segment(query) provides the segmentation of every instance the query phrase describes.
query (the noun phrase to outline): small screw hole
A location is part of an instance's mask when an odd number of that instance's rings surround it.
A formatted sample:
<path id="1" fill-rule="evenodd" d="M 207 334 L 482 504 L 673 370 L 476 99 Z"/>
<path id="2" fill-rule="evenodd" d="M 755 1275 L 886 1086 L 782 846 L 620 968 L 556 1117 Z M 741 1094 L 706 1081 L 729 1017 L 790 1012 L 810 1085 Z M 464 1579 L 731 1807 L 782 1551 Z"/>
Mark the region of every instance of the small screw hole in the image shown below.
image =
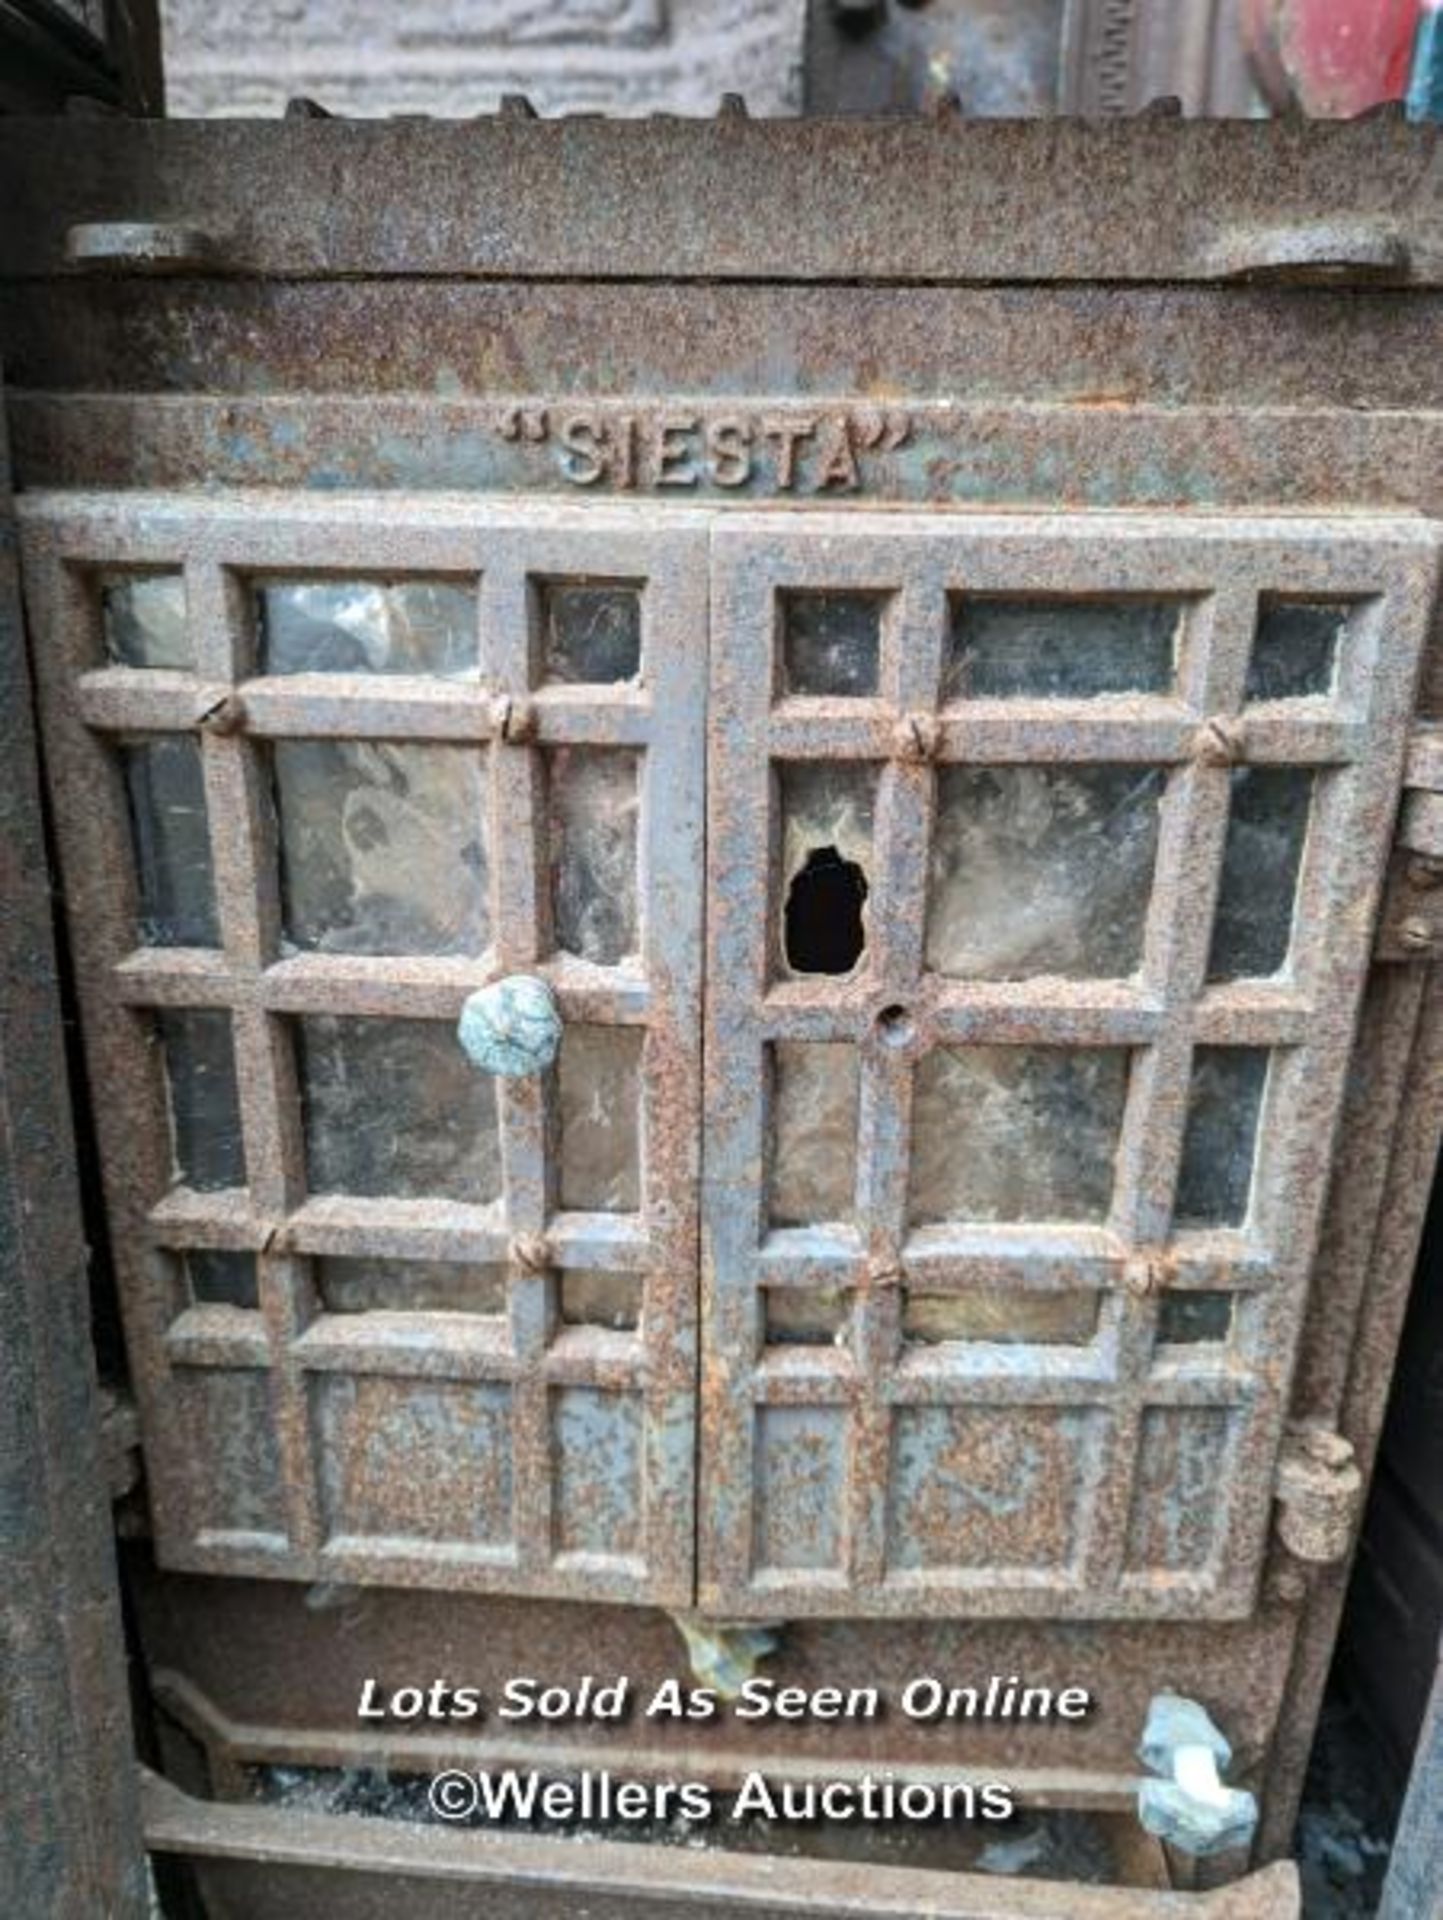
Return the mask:
<path id="1" fill-rule="evenodd" d="M 903 1005 L 892 1005 L 883 1009 L 876 1017 L 875 1027 L 878 1038 L 886 1047 L 901 1048 L 907 1046 L 915 1037 L 915 1026 L 910 1012 Z"/>

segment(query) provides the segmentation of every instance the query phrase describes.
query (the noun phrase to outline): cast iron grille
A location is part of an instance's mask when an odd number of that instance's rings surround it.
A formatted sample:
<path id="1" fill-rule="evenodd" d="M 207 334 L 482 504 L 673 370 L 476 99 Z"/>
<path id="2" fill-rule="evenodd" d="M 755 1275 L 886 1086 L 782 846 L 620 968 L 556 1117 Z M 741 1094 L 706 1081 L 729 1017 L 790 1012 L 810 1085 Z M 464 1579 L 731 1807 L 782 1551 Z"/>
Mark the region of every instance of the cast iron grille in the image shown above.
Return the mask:
<path id="1" fill-rule="evenodd" d="M 832 1613 L 1237 1616 L 1251 1606 L 1271 1504 L 1273 1472 L 1432 589 L 1432 539 L 1417 522 L 1100 515 L 907 517 L 733 517 L 713 535 L 701 1600 L 720 1614 Z"/>
<path id="2" fill-rule="evenodd" d="M 372 499 L 227 501 L 49 496 L 27 502 L 26 568 L 91 1074 L 160 1555 L 167 1565 L 204 1571 L 683 1601 L 691 1589 L 705 600 L 705 536 L 644 531 L 629 516 Z M 465 1061 L 453 1029 L 469 991 L 517 970 L 547 978 L 566 1022 L 559 1065 L 545 1077 L 493 1082 Z"/>

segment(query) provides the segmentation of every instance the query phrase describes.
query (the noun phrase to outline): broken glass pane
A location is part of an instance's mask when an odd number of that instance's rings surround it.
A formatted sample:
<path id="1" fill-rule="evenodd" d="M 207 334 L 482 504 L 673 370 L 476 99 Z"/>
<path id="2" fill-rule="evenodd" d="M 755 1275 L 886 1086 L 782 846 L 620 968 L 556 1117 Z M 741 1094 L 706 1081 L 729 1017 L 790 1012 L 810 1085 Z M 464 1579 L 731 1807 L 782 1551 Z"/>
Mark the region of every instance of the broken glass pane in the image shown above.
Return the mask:
<path id="1" fill-rule="evenodd" d="M 1102 1220 L 1108 1212 L 1128 1073 L 1128 1053 L 1122 1048 L 1071 1049 L 1055 1047 L 972 1046 L 933 1050 L 917 1066 L 914 1097 L 910 1216 L 916 1224 L 956 1219 L 989 1222 Z"/>
<path id="2" fill-rule="evenodd" d="M 769 1219 L 774 1226 L 790 1226 L 851 1219 L 855 1204 L 858 1088 L 858 1057 L 856 1047 L 843 1043 L 778 1042 L 772 1047 L 771 1164 Z"/>
<path id="3" fill-rule="evenodd" d="M 877 693 L 883 596 L 871 593 L 839 592 L 786 592 L 779 597 L 782 632 L 782 692 L 789 695 L 863 697 Z"/>
<path id="4" fill-rule="evenodd" d="M 200 1304 L 220 1304 L 256 1310 L 259 1305 L 257 1263 L 254 1253 L 224 1250 L 191 1249 L 183 1256 L 193 1300 Z"/>
<path id="5" fill-rule="evenodd" d="M 643 1283 L 640 1275 L 616 1272 L 574 1270 L 561 1273 L 559 1280 L 560 1317 L 563 1324 L 594 1325 L 617 1331 L 633 1331 L 640 1325 Z"/>
<path id="6" fill-rule="evenodd" d="M 1172 1291 L 1164 1294 L 1159 1307 L 1157 1338 L 1160 1344 L 1193 1344 L 1226 1342 L 1229 1335 L 1233 1318 L 1234 1294 L 1216 1291 Z"/>
<path id="7" fill-rule="evenodd" d="M 639 792 L 639 756 L 631 752 L 576 747 L 559 749 L 550 756 L 552 898 L 557 948 L 599 965 L 615 965 L 637 952 L 637 847 Z"/>
<path id="8" fill-rule="evenodd" d="M 790 763 L 779 768 L 782 910 L 779 916 L 783 967 L 792 974 L 849 974 L 861 963 L 866 941 L 865 904 L 869 890 L 876 783 L 876 768 L 853 762 Z"/>
<path id="9" fill-rule="evenodd" d="M 440 581 L 372 582 L 351 580 L 298 582 L 266 585 L 260 589 L 261 659 L 263 672 L 282 675 L 323 672 L 473 676 L 479 672 L 478 614 L 475 586 Z"/>
<path id="10" fill-rule="evenodd" d="M 1212 982 L 1276 974 L 1286 963 L 1291 942 L 1298 876 L 1308 831 L 1314 776 L 1307 768 L 1239 768 L 1231 774 L 1229 821 L 1207 975 Z"/>
<path id="11" fill-rule="evenodd" d="M 479 954 L 488 940 L 484 756 L 469 748 L 360 740 L 277 740 L 272 747 L 282 869 L 282 891 L 286 938 L 298 947 L 359 954 Z"/>
<path id="12" fill-rule="evenodd" d="M 764 1294 L 765 1338 L 768 1344 L 820 1346 L 843 1343 L 849 1326 L 851 1294 L 843 1289 L 779 1287 L 767 1289 Z"/>
<path id="13" fill-rule="evenodd" d="M 1176 1225 L 1192 1227 L 1235 1226 L 1243 1224 L 1249 1210 L 1258 1123 L 1269 1064 L 1268 1050 L 1237 1047 L 1200 1047 L 1195 1051 L 1174 1218 Z"/>
<path id="14" fill-rule="evenodd" d="M 102 607 L 107 656 L 115 663 L 138 668 L 190 671 L 195 669 L 194 652 L 187 629 L 184 579 L 180 574 L 135 576 L 106 583 L 102 589 Z"/>
<path id="15" fill-rule="evenodd" d="M 1248 703 L 1328 694 L 1333 686 L 1340 638 L 1347 623 L 1349 608 L 1336 604 L 1275 601 L 1262 604 L 1250 662 L 1244 698 Z"/>
<path id="16" fill-rule="evenodd" d="M 952 977 L 1011 981 L 1043 975 L 1071 977 L 1128 977 L 1141 965 L 1145 924 L 1155 864 L 1163 773 L 1154 767 L 949 766 L 939 770 L 926 937 L 926 964 Z"/>
<path id="17" fill-rule="evenodd" d="M 135 855 L 141 943 L 160 946 L 218 946 L 220 941 L 200 743 L 194 734 L 165 734 L 121 742 L 121 754 Z"/>
<path id="18" fill-rule="evenodd" d="M 299 1020 L 301 1089 L 310 1190 L 372 1196 L 447 1198 L 484 1205 L 500 1195 L 501 1170 L 494 1080 L 474 1067 L 458 1045 L 450 1023 L 318 1015 Z"/>
<path id="19" fill-rule="evenodd" d="M 244 1186 L 246 1178 L 230 1015 L 223 1010 L 163 1010 L 154 1015 L 164 1051 L 176 1179 L 195 1189 L 206 1191 Z"/>
<path id="20" fill-rule="evenodd" d="M 1162 601 L 1036 601 L 962 598 L 953 604 L 950 653 L 944 676 L 944 702 L 973 698 L 1087 698 L 1132 693 L 1163 694 L 1172 690 L 1181 609 L 1178 603 Z"/>
<path id="21" fill-rule="evenodd" d="M 555 582 L 542 587 L 546 678 L 551 681 L 614 684 L 634 680 L 640 672 L 641 634 L 641 607 L 639 589 L 629 586 L 596 586 Z"/>
<path id="22" fill-rule="evenodd" d="M 642 1031 L 630 1027 L 568 1025 L 564 1032 L 558 1067 L 560 1123 L 560 1206 L 570 1209 L 607 1212 L 632 1212 L 640 1206 L 639 1108 Z"/>
<path id="23" fill-rule="evenodd" d="M 506 1312 L 507 1269 L 500 1265 L 462 1265 L 439 1261 L 328 1257 L 315 1261 L 315 1284 L 326 1312 L 353 1313 L 377 1310 L 451 1312 L 498 1316 Z"/>
<path id="24" fill-rule="evenodd" d="M 986 1288 L 930 1293 L 908 1286 L 903 1307 L 903 1338 L 916 1344 L 934 1344 L 961 1341 L 1001 1344 L 1085 1344 L 1095 1336 L 1099 1313 L 1099 1295 L 1088 1291 L 1049 1292 L 1015 1289 Z"/>

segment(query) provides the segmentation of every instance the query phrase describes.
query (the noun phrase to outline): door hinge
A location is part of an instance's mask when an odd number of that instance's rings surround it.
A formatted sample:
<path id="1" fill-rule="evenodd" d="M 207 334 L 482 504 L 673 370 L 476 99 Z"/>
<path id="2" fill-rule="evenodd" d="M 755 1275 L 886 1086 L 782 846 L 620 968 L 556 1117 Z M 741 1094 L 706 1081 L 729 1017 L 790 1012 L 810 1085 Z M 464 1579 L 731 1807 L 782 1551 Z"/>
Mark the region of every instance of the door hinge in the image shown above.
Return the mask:
<path id="1" fill-rule="evenodd" d="M 1390 961 L 1433 961 L 1443 956 L 1443 723 L 1418 724 L 1411 734 L 1404 774 L 1402 801 L 1375 946 L 1375 958 Z"/>
<path id="2" fill-rule="evenodd" d="M 1278 1535 L 1285 1549 L 1297 1559 L 1312 1564 L 1331 1564 L 1343 1558 L 1349 1550 L 1362 1501 L 1363 1483 L 1351 1443 L 1336 1431 L 1318 1422 L 1293 1422 L 1286 1431 L 1279 1461 L 1276 1485 Z"/>

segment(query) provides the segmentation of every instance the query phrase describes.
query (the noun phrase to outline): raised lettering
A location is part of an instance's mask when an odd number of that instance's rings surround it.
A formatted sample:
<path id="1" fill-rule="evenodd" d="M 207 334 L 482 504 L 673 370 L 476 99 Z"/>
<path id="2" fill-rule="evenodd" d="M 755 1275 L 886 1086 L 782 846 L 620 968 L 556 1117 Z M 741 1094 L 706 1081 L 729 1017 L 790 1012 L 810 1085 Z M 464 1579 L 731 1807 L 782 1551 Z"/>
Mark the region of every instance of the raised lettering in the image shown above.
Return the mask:
<path id="1" fill-rule="evenodd" d="M 762 435 L 776 448 L 775 483 L 779 491 L 791 491 L 795 485 L 798 448 L 802 442 L 812 437 L 815 430 L 815 420 L 810 418 L 784 418 L 775 416 L 765 419 L 761 424 Z"/>
<path id="2" fill-rule="evenodd" d="M 754 488 L 760 493 L 853 493 L 867 488 L 871 457 L 890 455 L 912 439 L 911 415 L 865 403 L 820 415 L 778 411 L 760 416 L 732 408 L 716 411 L 612 410 L 608 404 L 579 405 L 555 413 L 545 404 L 518 404 L 500 408 L 495 420 L 498 438 L 515 446 L 556 442 L 559 474 L 571 486 L 629 491 L 637 489 Z"/>
<path id="3" fill-rule="evenodd" d="M 594 418 L 584 414 L 574 414 L 563 418 L 560 428 L 560 436 L 563 447 L 562 471 L 568 479 L 578 486 L 593 486 L 604 477 L 605 463 L 600 449 L 598 429 Z"/>
<path id="4" fill-rule="evenodd" d="M 699 424 L 695 415 L 665 415 L 658 418 L 656 445 L 656 482 L 657 486 L 691 487 L 697 484 L 700 475 L 692 461 L 691 437 L 697 430 Z"/>
<path id="5" fill-rule="evenodd" d="M 706 442 L 711 464 L 711 477 L 716 485 L 728 488 L 744 486 L 751 478 L 752 468 L 751 442 L 752 436 L 750 425 L 739 416 L 723 415 L 711 420 L 707 425 Z"/>
<path id="6" fill-rule="evenodd" d="M 852 446 L 849 422 L 845 416 L 828 418 L 822 425 L 819 440 L 819 463 L 815 480 L 815 491 L 852 491 L 859 486 L 859 477 L 856 459 Z"/>

